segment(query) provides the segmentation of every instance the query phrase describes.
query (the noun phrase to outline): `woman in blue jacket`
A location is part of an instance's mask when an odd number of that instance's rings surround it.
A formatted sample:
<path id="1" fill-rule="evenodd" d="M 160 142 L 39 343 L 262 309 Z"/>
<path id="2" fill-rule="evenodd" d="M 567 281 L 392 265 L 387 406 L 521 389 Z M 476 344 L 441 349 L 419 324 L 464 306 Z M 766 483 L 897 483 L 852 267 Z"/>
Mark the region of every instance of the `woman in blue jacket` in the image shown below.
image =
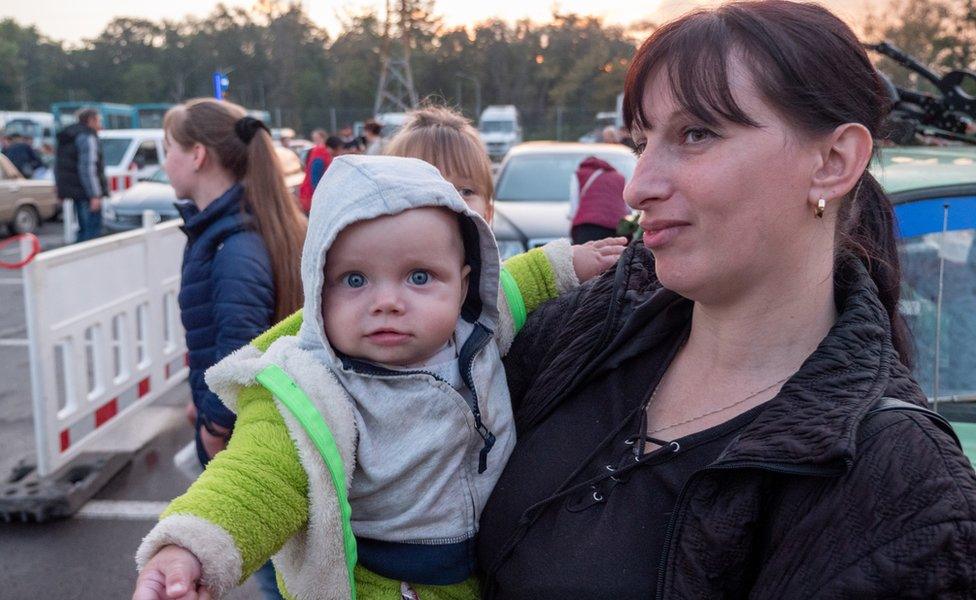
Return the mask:
<path id="1" fill-rule="evenodd" d="M 247 343 L 275 323 L 301 307 L 300 255 L 307 223 L 285 185 L 268 130 L 262 122 L 247 116 L 243 108 L 232 103 L 210 99 L 195 99 L 168 111 L 164 119 L 165 171 L 179 198 L 190 199 L 179 204 L 187 240 L 183 261 L 179 302 L 189 356 L 190 381 L 195 417 L 197 454 L 202 465 L 225 447 L 236 418 L 205 385 L 204 372 L 222 358 Z M 270 563 L 257 574 L 268 598 L 278 598 Z"/>

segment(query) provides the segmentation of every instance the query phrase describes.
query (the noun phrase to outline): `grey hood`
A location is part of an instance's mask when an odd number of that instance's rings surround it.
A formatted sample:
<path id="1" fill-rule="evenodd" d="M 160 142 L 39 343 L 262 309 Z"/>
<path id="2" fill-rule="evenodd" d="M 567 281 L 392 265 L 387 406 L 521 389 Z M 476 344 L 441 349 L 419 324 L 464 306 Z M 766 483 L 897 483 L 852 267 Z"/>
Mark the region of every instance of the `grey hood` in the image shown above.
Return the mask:
<path id="1" fill-rule="evenodd" d="M 316 354 L 319 359 L 338 370 L 342 368 L 325 334 L 321 302 L 327 251 L 341 231 L 353 223 L 420 207 L 444 207 L 461 215 L 462 232 L 468 261 L 471 267 L 468 292 L 462 311 L 462 319 L 470 323 L 479 323 L 492 332 L 496 331 L 499 319 L 498 294 L 500 264 L 497 246 L 490 226 L 464 202 L 453 186 L 443 178 L 435 167 L 418 159 L 384 156 L 356 156 L 339 156 L 330 165 L 314 192 L 308 231 L 302 254 L 302 275 L 304 294 L 304 320 L 299 333 L 300 347 Z M 397 244 L 395 232 L 386 239 L 378 239 L 376 243 Z"/>

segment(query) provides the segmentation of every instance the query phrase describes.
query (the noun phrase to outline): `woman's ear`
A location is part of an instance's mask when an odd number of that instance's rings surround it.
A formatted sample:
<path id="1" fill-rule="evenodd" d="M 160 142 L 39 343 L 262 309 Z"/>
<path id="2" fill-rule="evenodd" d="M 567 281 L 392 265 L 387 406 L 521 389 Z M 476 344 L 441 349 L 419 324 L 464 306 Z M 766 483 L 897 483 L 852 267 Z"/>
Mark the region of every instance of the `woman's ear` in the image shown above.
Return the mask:
<path id="1" fill-rule="evenodd" d="M 207 158 L 207 152 L 206 147 L 199 143 L 195 143 L 192 149 L 194 170 L 198 171 L 202 169 Z"/>
<path id="2" fill-rule="evenodd" d="M 821 198 L 825 199 L 828 207 L 834 201 L 844 197 L 855 187 L 867 167 L 872 155 L 873 141 L 871 133 L 863 125 L 856 123 L 847 123 L 839 126 L 824 139 L 822 146 L 822 165 L 814 172 L 809 194 L 808 201 L 815 208 Z"/>

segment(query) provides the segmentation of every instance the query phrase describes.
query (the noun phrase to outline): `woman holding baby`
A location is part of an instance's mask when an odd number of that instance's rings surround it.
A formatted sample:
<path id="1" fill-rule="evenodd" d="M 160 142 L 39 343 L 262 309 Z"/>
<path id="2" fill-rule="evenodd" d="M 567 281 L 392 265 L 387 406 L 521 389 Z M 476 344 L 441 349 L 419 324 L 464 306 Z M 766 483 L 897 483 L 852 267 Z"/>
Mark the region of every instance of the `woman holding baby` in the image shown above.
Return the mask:
<path id="1" fill-rule="evenodd" d="M 897 309 L 900 279 L 891 204 L 867 168 L 889 104 L 883 85 L 851 29 L 820 6 L 774 0 L 731 4 L 693 13 L 661 27 L 641 46 L 628 72 L 623 110 L 642 152 L 624 198 L 640 215 L 643 239 L 631 245 L 613 272 L 538 309 L 528 321 L 506 359 L 518 444 L 482 515 L 477 554 L 487 598 L 965 598 L 976 586 L 976 476 L 955 442 L 933 416 L 910 410 L 926 398 L 910 375 L 911 341 Z M 908 403 L 882 412 L 883 397 Z"/>

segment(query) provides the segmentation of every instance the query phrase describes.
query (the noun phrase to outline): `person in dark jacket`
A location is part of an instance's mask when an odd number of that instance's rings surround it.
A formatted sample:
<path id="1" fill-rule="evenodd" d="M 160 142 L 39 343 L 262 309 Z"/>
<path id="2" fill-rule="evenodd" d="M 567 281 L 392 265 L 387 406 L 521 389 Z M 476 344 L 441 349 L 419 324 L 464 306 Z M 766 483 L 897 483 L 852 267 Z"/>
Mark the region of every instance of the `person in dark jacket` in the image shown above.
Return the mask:
<path id="1" fill-rule="evenodd" d="M 43 161 L 31 144 L 31 139 L 17 135 L 12 138 L 11 143 L 4 148 L 2 152 L 19 171 L 26 178 L 31 178 L 36 170 L 45 166 Z"/>
<path id="2" fill-rule="evenodd" d="M 92 108 L 83 108 L 77 114 L 77 122 L 57 133 L 57 146 L 55 164 L 55 182 L 59 199 L 72 199 L 79 228 L 76 241 L 81 242 L 97 237 L 102 229 L 101 200 L 108 195 L 108 184 L 105 176 L 104 161 L 97 134 L 102 125 L 100 112 Z"/>
<path id="3" fill-rule="evenodd" d="M 164 117 L 166 159 L 164 167 L 178 198 L 190 199 L 178 204 L 188 239 L 183 258 L 181 286 L 178 298 L 189 357 L 190 379 L 198 456 L 202 465 L 225 447 L 236 417 L 205 384 L 204 373 L 210 367 L 301 307 L 300 253 L 308 223 L 286 187 L 270 134 L 262 122 L 247 116 L 243 108 L 227 102 L 199 98 L 170 109 Z M 270 561 L 256 575 L 267 599 L 280 599 Z"/>
<path id="4" fill-rule="evenodd" d="M 575 171 L 570 201 L 571 235 L 573 244 L 582 244 L 616 235 L 618 223 L 631 213 L 622 198 L 626 179 L 611 164 L 591 155 L 583 160 Z"/>
<path id="5" fill-rule="evenodd" d="M 944 421 L 924 408 L 925 396 L 910 374 L 911 349 L 898 308 L 900 278 L 891 204 L 866 168 L 888 105 L 878 76 L 851 30 L 822 6 L 767 0 L 698 11 L 661 27 L 640 47 L 626 79 L 625 120 L 639 135 L 643 151 L 624 197 L 639 212 L 643 235 L 625 253 L 614 272 L 538 309 L 529 319 L 505 360 L 519 441 L 482 515 L 477 551 L 486 598 L 839 598 L 973 598 L 976 587 L 976 475 Z"/>

